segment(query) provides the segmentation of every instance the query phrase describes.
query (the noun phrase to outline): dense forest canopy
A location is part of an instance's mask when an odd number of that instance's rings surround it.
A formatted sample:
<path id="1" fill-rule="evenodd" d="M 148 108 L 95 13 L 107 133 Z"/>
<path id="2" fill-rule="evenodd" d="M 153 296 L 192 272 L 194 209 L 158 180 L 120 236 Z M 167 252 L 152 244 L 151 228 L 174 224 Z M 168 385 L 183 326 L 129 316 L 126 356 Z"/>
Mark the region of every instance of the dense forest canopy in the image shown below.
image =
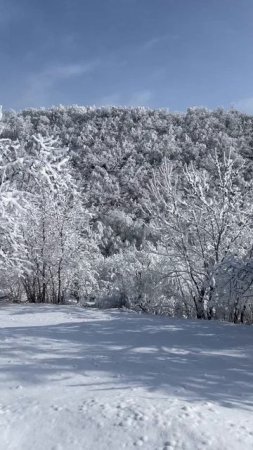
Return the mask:
<path id="1" fill-rule="evenodd" d="M 253 285 L 252 232 L 253 117 L 235 111 L 190 109 L 185 113 L 171 113 L 165 110 L 154 110 L 142 108 L 102 108 L 73 106 L 15 112 L 4 112 L 1 123 L 1 239 L 2 263 L 1 267 L 2 290 L 15 299 L 25 298 L 35 302 L 43 301 L 62 302 L 71 296 L 84 303 L 93 300 L 102 305 L 113 304 L 124 305 L 149 312 L 200 318 L 222 318 L 227 320 L 253 322 L 252 283 Z M 22 207 L 16 209 L 17 198 Z"/>

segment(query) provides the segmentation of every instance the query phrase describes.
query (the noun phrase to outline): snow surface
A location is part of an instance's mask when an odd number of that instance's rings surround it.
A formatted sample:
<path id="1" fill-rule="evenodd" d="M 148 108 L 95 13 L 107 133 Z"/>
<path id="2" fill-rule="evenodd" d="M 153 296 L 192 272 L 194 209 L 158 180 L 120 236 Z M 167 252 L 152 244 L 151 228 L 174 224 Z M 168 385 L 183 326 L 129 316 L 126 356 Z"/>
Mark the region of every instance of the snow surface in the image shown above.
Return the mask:
<path id="1" fill-rule="evenodd" d="M 201 321 L 183 321 L 116 311 L 85 310 L 75 306 L 36 306 L 2 305 L 0 309 L 0 450 L 113 450 L 142 448 L 147 450 L 183 449 L 188 450 L 209 449 L 253 449 L 253 327 Z"/>

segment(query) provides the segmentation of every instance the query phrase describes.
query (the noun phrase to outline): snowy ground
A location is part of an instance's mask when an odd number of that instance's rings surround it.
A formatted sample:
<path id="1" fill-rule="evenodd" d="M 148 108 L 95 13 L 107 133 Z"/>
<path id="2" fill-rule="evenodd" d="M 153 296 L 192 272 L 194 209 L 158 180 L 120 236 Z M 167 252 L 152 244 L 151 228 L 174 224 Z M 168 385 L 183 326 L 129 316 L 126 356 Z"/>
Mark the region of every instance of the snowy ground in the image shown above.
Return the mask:
<path id="1" fill-rule="evenodd" d="M 189 450 L 208 449 L 253 449 L 253 327 L 198 321 L 183 321 L 140 315 L 128 312 L 85 310 L 73 306 L 10 306 L 2 305 L 0 312 L 0 450 L 114 450 L 142 448 L 146 450 L 181 449 Z"/>

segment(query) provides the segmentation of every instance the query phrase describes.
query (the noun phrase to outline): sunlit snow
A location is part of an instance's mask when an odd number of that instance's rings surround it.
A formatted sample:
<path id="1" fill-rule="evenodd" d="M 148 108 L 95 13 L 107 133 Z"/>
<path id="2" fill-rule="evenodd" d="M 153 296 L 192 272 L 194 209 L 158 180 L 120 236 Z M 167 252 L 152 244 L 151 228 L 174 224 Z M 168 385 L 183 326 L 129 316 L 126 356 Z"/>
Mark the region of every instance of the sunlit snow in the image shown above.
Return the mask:
<path id="1" fill-rule="evenodd" d="M 0 450 L 110 450 L 142 448 L 146 450 L 184 449 L 189 450 L 208 449 L 251 450 L 253 446 L 253 342 L 252 327 L 213 322 L 169 319 L 116 311 L 87 310 L 72 306 L 26 306 L 2 305 L 0 312 L 1 341 L 0 364 Z"/>

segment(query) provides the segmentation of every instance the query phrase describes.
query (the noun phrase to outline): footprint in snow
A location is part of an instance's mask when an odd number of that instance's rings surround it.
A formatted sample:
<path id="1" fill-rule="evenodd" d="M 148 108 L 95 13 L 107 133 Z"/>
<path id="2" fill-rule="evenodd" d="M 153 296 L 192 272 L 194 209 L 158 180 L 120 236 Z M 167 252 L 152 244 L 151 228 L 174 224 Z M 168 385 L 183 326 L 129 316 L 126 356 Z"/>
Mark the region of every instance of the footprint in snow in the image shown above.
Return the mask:
<path id="1" fill-rule="evenodd" d="M 58 411 L 62 411 L 63 409 L 63 408 L 57 405 L 51 405 L 51 409 L 52 409 L 57 412 Z"/>

